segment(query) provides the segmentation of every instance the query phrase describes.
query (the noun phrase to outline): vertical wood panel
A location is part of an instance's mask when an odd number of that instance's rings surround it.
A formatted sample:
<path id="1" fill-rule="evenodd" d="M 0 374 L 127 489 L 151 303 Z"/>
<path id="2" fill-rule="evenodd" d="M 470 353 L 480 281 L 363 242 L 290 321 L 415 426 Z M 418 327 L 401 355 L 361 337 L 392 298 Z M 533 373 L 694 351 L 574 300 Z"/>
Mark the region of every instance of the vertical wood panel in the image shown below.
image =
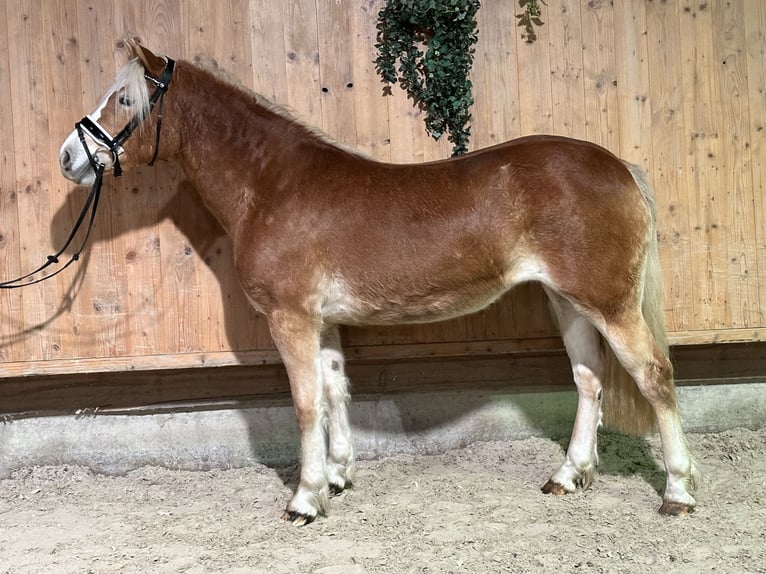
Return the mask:
<path id="1" fill-rule="evenodd" d="M 615 0 L 615 10 L 614 31 L 618 89 L 619 129 L 619 150 L 613 150 L 624 159 L 642 165 L 651 171 L 653 167 L 650 162 L 650 130 L 646 128 L 651 122 L 648 98 L 648 61 L 646 39 L 646 24 L 645 3 L 628 0 Z"/>
<path id="2" fill-rule="evenodd" d="M 516 136 L 520 134 L 518 58 L 515 34 L 509 34 L 509 30 L 513 30 L 516 23 L 513 8 L 509 5 L 503 9 L 492 11 L 480 9 L 477 14 L 479 35 L 476 47 L 475 61 L 472 71 L 473 90 L 475 102 L 472 111 L 470 148 L 477 149 L 500 143 L 511 135 Z"/>
<path id="3" fill-rule="evenodd" d="M 537 40 L 532 44 L 527 44 L 521 36 L 520 29 L 515 27 L 518 59 L 518 67 L 517 71 L 519 94 L 520 136 L 537 133 L 554 133 L 550 69 L 551 65 L 550 43 L 549 34 L 550 26 L 545 25 L 539 28 Z"/>
<path id="4" fill-rule="evenodd" d="M 123 232 L 123 208 L 122 197 L 126 192 L 123 179 L 116 179 L 108 174 L 100 202 L 98 219 L 99 241 L 94 244 L 83 292 L 77 296 L 83 313 L 80 329 L 83 339 L 95 356 L 107 357 L 127 354 L 129 328 L 126 295 L 128 288 L 123 254 L 125 250 Z M 126 61 L 119 47 L 122 22 L 122 3 L 100 3 L 81 7 L 79 13 L 80 37 L 89 36 L 80 51 L 88 76 L 96 80 L 88 87 L 84 113 L 91 112 L 114 82 L 115 73 Z"/>
<path id="5" fill-rule="evenodd" d="M 695 27 L 696 17 L 688 6 L 679 9 L 680 50 L 681 64 L 684 72 L 681 76 L 681 112 L 683 120 L 685 136 L 681 143 L 685 151 L 683 168 L 686 175 L 685 191 L 689 209 L 688 229 L 690 234 L 691 252 L 690 269 L 693 281 L 687 287 L 693 296 L 692 323 L 699 328 L 711 328 L 712 319 L 710 315 L 712 296 L 712 284 L 707 272 L 709 265 L 708 253 L 710 225 L 706 223 L 703 209 L 707 202 L 708 194 L 705 180 L 700 176 L 697 160 L 700 154 L 698 150 L 707 134 L 697 116 L 697 110 L 700 100 L 710 101 L 707 85 L 709 79 L 707 74 L 699 75 L 698 61 L 710 61 L 710 57 L 700 52 L 710 45 L 710 40 Z"/>
<path id="6" fill-rule="evenodd" d="M 351 69 L 353 80 L 353 89 L 356 133 L 353 145 L 362 152 L 383 161 L 390 161 L 390 126 L 387 103 L 382 96 L 382 85 L 375 70 L 374 53 L 375 55 L 377 7 L 382 6 L 379 2 L 370 1 L 363 3 L 355 3 L 350 5 L 350 19 L 351 37 L 347 40 L 353 45 Z"/>
<path id="7" fill-rule="evenodd" d="M 614 36 L 614 7 L 612 2 L 595 1 L 581 6 L 582 39 L 583 45 L 584 105 L 586 127 L 585 138 L 612 150 L 617 150 L 619 146 L 618 132 L 619 114 L 617 101 L 618 90 Z"/>
<path id="8" fill-rule="evenodd" d="M 21 249 L 20 266 L 24 269 L 35 269 L 52 252 L 48 230 L 52 218 L 50 185 L 51 179 L 48 138 L 49 131 L 46 75 L 44 63 L 45 33 L 42 20 L 38 15 L 43 13 L 44 7 L 40 0 L 6 3 L 9 58 L 14 64 L 14 72 L 9 76 L 12 94 L 25 94 L 24 98 L 12 98 L 14 148 L 25 151 L 15 154 L 17 202 L 19 228 L 28 231 L 19 235 Z M 22 293 L 22 314 L 28 326 L 46 325 L 46 319 L 57 308 L 56 290 L 44 285 L 35 285 L 24 289 Z M 60 333 L 54 328 L 39 329 L 35 337 L 24 337 L 24 356 L 48 360 L 55 359 L 60 349 Z"/>
<path id="9" fill-rule="evenodd" d="M 719 135 L 720 151 L 710 159 L 721 184 L 723 204 L 717 202 L 715 208 L 721 212 L 725 239 L 723 257 L 724 261 L 719 270 L 726 278 L 725 322 L 718 322 L 716 326 L 732 328 L 754 327 L 760 324 L 761 311 L 758 292 L 756 248 L 753 240 L 756 236 L 757 215 L 753 210 L 754 202 L 751 170 L 746 169 L 751 160 L 749 124 L 749 114 L 745 36 L 742 32 L 744 20 L 743 4 L 748 0 L 733 0 L 725 5 L 718 3 L 712 4 L 715 35 L 716 64 L 720 62 L 719 78 L 721 98 L 719 112 Z"/>
<path id="10" fill-rule="evenodd" d="M 583 45 L 580 4 L 579 0 L 560 0 L 549 7 L 548 21 L 551 55 L 550 65 L 552 120 L 555 133 L 581 139 L 586 136 L 583 66 Z"/>
<path id="11" fill-rule="evenodd" d="M 80 110 L 83 104 L 80 92 L 82 77 L 78 69 L 72 74 L 71 63 L 77 63 L 79 56 L 78 44 L 76 39 L 79 34 L 77 1 L 69 0 L 52 5 L 42 16 L 46 44 L 43 58 L 46 63 L 48 110 Z M 67 182 L 58 175 L 58 155 L 61 142 L 49 136 L 47 154 L 51 177 L 50 181 L 52 222 L 48 224 L 52 251 L 57 251 L 63 245 L 82 207 L 71 200 Z M 82 274 L 73 274 L 54 283 L 55 293 L 60 315 L 57 325 L 62 334 L 59 342 L 63 356 L 77 355 L 88 350 L 80 346 L 80 340 L 74 334 L 76 324 L 73 314 L 60 312 L 73 308 L 81 281 Z M 68 114 L 49 113 L 49 134 L 66 133 L 73 128 L 73 120 Z M 50 58 L 47 54 L 55 54 L 55 58 Z M 73 246 L 66 255 L 73 251 Z"/>
<path id="12" fill-rule="evenodd" d="M 753 214 L 755 218 L 755 279 L 759 287 L 759 314 L 755 319 L 760 326 L 766 323 L 766 248 L 766 65 L 766 5 L 762 2 L 744 2 L 743 20 L 746 45 L 744 53 L 748 80 L 749 124 L 749 139 L 751 155 L 751 162 L 753 205 Z M 752 271 L 749 277 L 753 280 Z"/>
<path id="13" fill-rule="evenodd" d="M 748 243 L 752 243 L 754 228 L 751 214 L 752 199 L 750 185 L 743 177 L 748 177 L 742 167 L 745 160 L 742 119 L 742 85 L 740 49 L 737 45 L 742 16 L 737 3 L 731 3 L 727 9 L 715 14 L 712 6 L 684 7 L 681 12 L 682 52 L 690 73 L 684 76 L 685 120 L 690 140 L 690 148 L 687 167 L 694 173 L 690 193 L 693 209 L 689 220 L 695 246 L 691 260 L 696 307 L 695 325 L 711 329 L 752 327 L 751 314 L 760 315 L 756 282 L 748 280 L 750 262 L 755 262 L 755 255 Z"/>
<path id="14" fill-rule="evenodd" d="M 356 129 L 356 112 L 353 95 L 353 46 L 350 16 L 352 3 L 336 2 L 317 2 L 317 20 L 319 55 L 321 117 L 322 121 L 320 127 L 331 136 L 350 145 L 355 144 Z"/>
<path id="15" fill-rule="evenodd" d="M 0 270 L 3 280 L 14 278 L 20 275 L 22 267 L 19 254 L 22 233 L 19 224 L 17 205 L 18 192 L 16 182 L 16 156 L 14 142 L 11 75 L 13 67 L 8 43 L 10 39 L 7 13 L 4 8 L 0 13 L 0 67 L 0 141 L 5 142 L 0 147 Z M 22 308 L 22 292 L 18 290 L 1 290 L 0 295 L 0 361 L 21 361 L 25 359 L 23 352 L 23 343 L 20 344 L 20 333 L 24 333 L 25 325 L 20 319 Z"/>
<path id="16" fill-rule="evenodd" d="M 680 55 L 681 51 L 678 6 L 670 3 L 649 2 L 647 6 L 647 39 L 648 43 L 649 95 L 651 104 L 652 154 L 653 169 L 650 175 L 658 197 L 658 229 L 661 260 L 668 262 L 665 273 L 666 313 L 669 328 L 673 330 L 689 329 L 693 324 L 693 311 L 694 301 L 690 287 L 694 281 L 691 272 L 691 240 L 688 228 L 691 203 L 687 194 L 683 148 L 677 144 L 687 139 L 683 118 L 681 86 L 677 79 L 684 73 Z"/>
<path id="17" fill-rule="evenodd" d="M 287 62 L 307 62 L 316 56 L 316 10 L 313 2 L 309 3 L 304 0 L 274 3 L 263 0 L 251 0 L 249 8 L 250 18 L 250 34 L 253 68 L 253 89 L 272 101 L 293 106 L 295 101 L 291 96 L 290 89 L 294 84 L 302 88 L 308 83 L 312 83 L 311 76 L 290 76 L 290 67 Z M 293 37 L 290 31 L 294 27 L 300 27 L 304 32 L 296 36 L 302 40 L 308 38 L 309 49 L 293 48 L 289 40 Z M 315 125 L 319 124 L 321 116 L 317 113 L 312 119 L 316 120 Z M 303 106 L 295 106 L 304 115 L 307 108 Z"/>

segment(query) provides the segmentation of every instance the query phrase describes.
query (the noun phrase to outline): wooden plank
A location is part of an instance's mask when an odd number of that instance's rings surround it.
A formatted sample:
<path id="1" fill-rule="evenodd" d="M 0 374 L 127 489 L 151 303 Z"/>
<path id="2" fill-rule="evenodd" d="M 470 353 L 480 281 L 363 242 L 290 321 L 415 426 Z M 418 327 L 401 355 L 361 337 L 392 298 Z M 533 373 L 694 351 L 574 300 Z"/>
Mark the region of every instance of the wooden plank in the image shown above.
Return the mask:
<path id="1" fill-rule="evenodd" d="M 90 356 L 98 357 L 119 356 L 129 352 L 128 335 L 130 328 L 126 298 L 127 284 L 127 271 L 123 263 L 126 251 L 121 236 L 127 231 L 121 217 L 121 196 L 128 192 L 123 188 L 123 182 L 107 175 L 100 201 L 96 227 L 97 234 L 89 250 L 88 271 L 85 276 L 82 291 L 77 298 L 78 307 L 76 317 L 81 344 L 88 348 Z M 80 55 L 82 59 L 85 92 L 83 96 L 85 107 L 76 115 L 79 117 L 94 110 L 108 89 L 114 84 L 116 73 L 127 62 L 117 44 L 121 33 L 117 29 L 122 18 L 119 4 L 104 3 L 94 7 L 79 5 L 78 17 L 80 36 Z M 80 188 L 81 194 L 88 191 Z"/>
<path id="2" fill-rule="evenodd" d="M 716 61 L 722 65 L 715 67 L 721 98 L 718 114 L 719 138 L 715 142 L 721 144 L 719 150 L 709 157 L 711 168 L 715 168 L 717 177 L 709 184 L 721 183 L 720 192 L 711 187 L 711 198 L 716 197 L 715 207 L 725 228 L 724 258 L 718 268 L 723 275 L 722 283 L 726 293 L 724 308 L 715 309 L 715 315 L 719 317 L 723 314 L 726 320 L 717 326 L 732 328 L 745 328 L 759 325 L 764 312 L 759 304 L 759 284 L 751 278 L 757 275 L 757 253 L 754 243 L 758 214 L 754 210 L 754 199 L 751 170 L 745 168 L 751 161 L 747 75 L 746 38 L 742 31 L 745 26 L 744 0 L 734 0 L 725 6 L 719 3 L 712 4 Z M 759 218 L 765 217 L 762 211 Z"/>
<path id="3" fill-rule="evenodd" d="M 648 103 L 648 49 L 646 41 L 646 16 L 644 3 L 633 2 L 629 0 L 617 0 L 613 3 L 615 7 L 614 30 L 615 52 L 617 70 L 619 122 L 619 155 L 624 159 L 643 166 L 652 171 L 650 133 L 647 127 L 651 125 L 650 109 Z"/>
<path id="4" fill-rule="evenodd" d="M 44 412 L 90 414 L 138 411 L 150 412 L 167 409 L 181 410 L 211 406 L 235 408 L 255 398 L 287 398 L 289 388 L 284 368 L 277 364 L 185 370 L 160 370 L 152 372 L 100 374 L 0 380 L 0 413 L 6 421 L 18 416 L 34 416 Z M 354 396 L 469 389 L 491 392 L 549 392 L 573 389 L 569 362 L 564 353 L 560 351 L 532 356 L 507 355 L 503 354 L 394 360 L 348 361 L 348 373 L 354 385 Z M 672 352 L 677 384 L 735 383 L 761 380 L 766 368 L 766 345 L 749 343 L 741 345 L 710 345 L 674 348 Z"/>
<path id="5" fill-rule="evenodd" d="M 500 143 L 518 136 L 520 132 L 518 58 L 515 34 L 511 33 L 516 25 L 516 21 L 513 9 L 508 5 L 500 3 L 485 3 L 477 13 L 477 25 L 479 33 L 471 76 L 475 103 L 471 112 L 471 134 L 470 149 L 479 149 Z"/>
<path id="6" fill-rule="evenodd" d="M 730 39 L 739 19 L 737 4 L 726 10 L 736 20 L 729 20 L 706 4 L 682 10 L 682 48 L 685 60 L 690 69 L 684 87 L 687 110 L 687 128 L 691 141 L 688 165 L 696 176 L 690 190 L 694 195 L 690 223 L 694 238 L 692 269 L 697 307 L 695 325 L 706 329 L 744 327 L 751 322 L 749 310 L 758 304 L 757 287 L 747 280 L 754 257 L 744 238 L 754 232 L 752 217 L 748 217 L 746 173 L 741 168 L 743 160 L 742 122 L 743 114 L 739 95 L 743 90 L 738 51 L 741 47 L 726 45 L 737 41 Z"/>
<path id="7" fill-rule="evenodd" d="M 554 132 L 558 134 L 582 139 L 586 137 L 585 99 L 584 80 L 583 43 L 581 19 L 581 4 L 579 0 L 560 0 L 554 5 L 549 6 L 547 26 L 549 35 L 550 50 L 552 55 L 550 65 L 552 119 Z"/>
<path id="8" fill-rule="evenodd" d="M 346 84 L 345 89 L 353 94 L 356 133 L 353 144 L 356 149 L 380 160 L 389 160 L 391 151 L 389 143 L 390 126 L 387 101 L 382 92 L 383 85 L 375 69 L 376 17 L 375 2 L 358 5 L 351 4 L 349 8 L 349 21 L 351 33 L 348 40 L 351 50 L 351 72 L 353 80 L 352 84 Z"/>
<path id="9" fill-rule="evenodd" d="M 353 94 L 354 79 L 352 62 L 354 54 L 353 46 L 349 39 L 353 35 L 349 6 L 341 2 L 327 2 L 317 1 L 316 5 L 318 37 L 318 46 L 320 81 L 321 85 L 320 94 L 322 124 L 320 126 L 326 133 L 344 143 L 354 146 L 357 131 L 356 124 L 356 113 Z"/>
<path id="10" fill-rule="evenodd" d="M 551 54 L 550 50 L 549 25 L 545 25 L 537 29 L 537 41 L 528 45 L 522 36 L 524 30 L 514 25 L 518 56 L 517 81 L 519 93 L 519 99 L 520 135 L 547 133 L 553 133 L 554 129 L 552 109 L 553 105 L 551 87 Z"/>
<path id="11" fill-rule="evenodd" d="M 81 359 L 73 361 L 20 362 L 8 362 L 0 364 L 0 378 L 27 377 L 31 376 L 128 372 L 140 372 L 156 370 L 166 370 L 272 364 L 282 362 L 275 349 L 234 352 L 230 351 L 165 355 L 145 355 L 137 357 L 120 357 Z M 453 356 L 474 356 L 490 354 L 536 354 L 562 350 L 562 343 L 558 337 L 475 342 L 455 342 L 393 345 L 388 344 L 364 346 L 344 345 L 346 357 L 358 360 L 391 360 Z"/>
<path id="12" fill-rule="evenodd" d="M 195 285 L 184 293 L 186 309 L 178 317 L 183 321 L 179 325 L 189 346 L 188 351 L 252 348 L 257 345 L 257 331 L 255 315 L 243 297 L 238 282 L 232 272 L 232 257 L 230 244 L 223 231 L 209 212 L 205 209 L 195 191 L 184 180 L 183 174 L 177 170 L 169 182 L 176 190 L 169 202 L 167 211 L 171 216 L 173 228 L 164 230 L 172 246 L 171 262 L 165 262 L 176 272 L 165 280 L 182 289 Z M 250 3 L 244 0 L 234 0 L 226 2 L 183 3 L 180 36 L 183 46 L 180 53 L 190 60 L 201 58 L 212 61 L 249 89 L 253 86 L 253 52 L 251 37 Z M 216 18 L 208 17 L 215 11 Z"/>
<path id="13" fill-rule="evenodd" d="M 758 282 L 750 279 L 756 274 L 757 260 L 754 238 L 756 225 L 751 170 L 743 168 L 750 162 L 751 152 L 749 144 L 749 107 L 746 98 L 742 96 L 747 94 L 747 66 L 745 56 L 745 36 L 740 32 L 744 27 L 744 0 L 737 0 L 724 7 L 719 4 L 713 5 L 713 20 L 716 24 L 715 37 L 716 61 L 722 62 L 719 77 L 721 98 L 719 142 L 727 142 L 710 162 L 716 170 L 722 184 L 724 204 L 716 203 L 726 229 L 725 258 L 726 266 L 721 265 L 725 278 L 726 299 L 724 303 L 726 321 L 722 326 L 733 328 L 758 326 L 762 311 L 759 306 Z M 720 316 L 722 310 L 717 308 L 715 315 Z"/>
<path id="14" fill-rule="evenodd" d="M 290 77 L 290 66 L 286 65 L 287 61 L 309 63 L 316 55 L 316 19 L 314 3 L 303 0 L 276 3 L 265 0 L 251 0 L 249 7 L 249 19 L 253 86 L 256 91 L 277 104 L 294 106 L 300 113 L 302 118 L 319 120 L 319 114 L 312 116 L 305 108 L 295 105 L 289 90 L 294 86 L 302 90 L 309 84 L 317 85 L 318 80 L 310 74 Z M 307 36 L 313 35 L 314 41 L 308 43 L 312 46 L 306 50 L 296 47 L 289 47 L 290 30 L 297 27 L 308 32 Z M 286 60 L 292 52 L 293 60 Z"/>
<path id="15" fill-rule="evenodd" d="M 163 289 L 163 225 L 158 219 L 158 213 L 172 189 L 165 165 L 161 163 L 154 168 L 142 166 L 127 171 L 121 180 L 108 179 L 106 183 L 113 195 L 114 203 L 110 212 L 112 238 L 108 240 L 113 250 L 115 263 L 120 269 L 120 280 L 124 281 L 117 296 L 125 326 L 125 349 L 122 355 L 174 350 L 178 337 L 166 330 L 167 318 L 177 316 L 172 300 Z M 111 65 L 103 67 L 105 82 L 109 82 L 123 65 L 127 64 L 129 54 L 126 46 L 121 40 L 125 35 L 136 37 L 160 54 L 176 53 L 179 45 L 179 3 L 171 0 L 158 0 L 151 2 L 121 3 L 115 5 L 110 20 L 113 28 L 109 32 L 113 45 Z"/>
<path id="16" fill-rule="evenodd" d="M 766 340 L 766 329 L 761 327 L 757 328 L 727 329 L 690 330 L 679 332 L 668 332 L 668 339 L 672 345 L 719 343 L 736 343 L 754 341 L 762 341 Z"/>
<path id="17" fill-rule="evenodd" d="M 759 288 L 759 302 L 758 307 L 759 315 L 756 320 L 760 326 L 766 323 L 766 254 L 766 68 L 763 64 L 766 59 L 766 5 L 762 2 L 745 2 L 743 15 L 746 44 L 744 53 L 747 76 L 749 111 L 750 168 L 752 176 L 753 212 L 755 219 L 755 280 Z M 753 280 L 752 273 L 749 280 Z"/>
<path id="18" fill-rule="evenodd" d="M 117 179 L 110 176 L 105 177 L 104 193 L 108 198 L 101 207 L 98 253 L 104 258 L 97 260 L 99 265 L 106 265 L 106 273 L 91 272 L 86 279 L 93 289 L 92 295 L 83 310 L 86 328 L 85 341 L 93 341 L 94 331 L 105 344 L 96 356 L 122 355 L 144 351 L 157 346 L 160 338 L 156 333 L 153 309 L 147 307 L 145 302 L 154 301 L 152 285 L 158 266 L 157 259 L 149 249 L 147 258 L 138 241 L 138 230 L 156 217 L 157 207 L 155 196 L 145 191 L 155 179 L 148 170 L 127 170 L 125 178 Z M 101 49 L 92 56 L 98 58 L 98 67 L 89 67 L 89 73 L 98 74 L 101 91 L 95 94 L 95 101 L 100 100 L 104 92 L 113 84 L 116 74 L 128 62 L 126 46 L 121 41 L 124 30 L 141 37 L 142 31 L 130 18 L 123 3 L 80 12 L 81 26 L 96 31 Z M 159 28 L 163 26 L 163 10 L 154 10 Z M 88 102 L 81 114 L 94 108 L 94 102 Z M 92 54 L 85 52 L 85 59 Z"/>
<path id="19" fill-rule="evenodd" d="M 38 16 L 45 31 L 45 65 L 48 88 L 46 92 L 48 110 L 79 110 L 82 106 L 79 87 L 82 81 L 79 68 L 79 55 L 76 39 L 78 34 L 77 5 L 76 0 L 70 0 L 50 4 L 46 3 Z M 72 195 L 68 182 L 59 174 L 58 159 L 60 146 L 64 139 L 72 130 L 74 121 L 70 116 L 60 113 L 50 113 L 47 137 L 47 154 L 51 179 L 50 183 L 52 220 L 48 224 L 51 230 L 51 247 L 56 251 L 64 245 L 83 206 L 76 201 L 78 194 Z M 56 301 L 60 302 L 50 326 L 60 333 L 59 343 L 62 357 L 83 352 L 72 335 L 75 325 L 72 315 L 67 311 L 82 276 L 82 268 L 73 267 L 71 272 L 65 272 L 57 277 L 55 284 L 45 285 L 51 290 Z M 72 246 L 61 259 L 66 260 L 74 250 Z M 81 233 L 76 244 L 80 244 L 83 237 Z"/>
<path id="20" fill-rule="evenodd" d="M 616 153 L 619 148 L 619 123 L 617 70 L 614 35 L 614 6 L 612 2 L 594 1 L 581 6 L 581 16 L 583 55 L 585 134 L 585 139 L 599 144 Z"/>
<path id="21" fill-rule="evenodd" d="M 22 266 L 20 255 L 21 234 L 17 204 L 18 196 L 16 173 L 16 160 L 13 121 L 11 74 L 18 68 L 12 60 L 8 43 L 10 39 L 9 35 L 6 5 L 0 12 L 3 16 L 0 20 L 0 102 L 0 141 L 5 142 L 0 148 L 0 273 L 3 281 L 11 280 L 30 270 Z M 21 319 L 23 306 L 22 291 L 17 289 L 0 291 L 0 361 L 20 361 L 26 358 L 19 338 L 25 327 Z"/>
<path id="22" fill-rule="evenodd" d="M 663 264 L 666 299 L 665 313 L 669 332 L 678 332 L 693 328 L 693 301 L 691 266 L 691 239 L 688 229 L 691 200 L 685 193 L 684 154 L 678 142 L 686 140 L 686 132 L 683 120 L 681 85 L 682 70 L 678 6 L 670 3 L 647 3 L 647 28 L 649 85 L 652 137 L 651 148 L 653 169 L 649 176 L 654 185 L 657 204 L 660 257 Z"/>
<path id="23" fill-rule="evenodd" d="M 8 26 L 8 51 L 10 61 L 14 62 L 14 72 L 9 78 L 13 97 L 11 101 L 15 156 L 16 192 L 19 229 L 36 231 L 19 235 L 21 248 L 20 269 L 36 269 L 56 249 L 51 246 L 51 238 L 48 232 L 53 214 L 50 185 L 51 179 L 48 138 L 49 133 L 45 43 L 40 41 L 44 34 L 43 3 L 39 0 L 28 0 L 5 3 Z M 22 295 L 20 342 L 23 346 L 25 356 L 51 360 L 59 355 L 61 348 L 60 333 L 49 325 L 51 316 L 55 316 L 59 301 L 53 282 L 23 288 Z"/>
<path id="24" fill-rule="evenodd" d="M 127 372 L 269 364 L 281 361 L 275 349 L 257 350 L 214 351 L 201 353 L 145 354 L 136 356 L 40 361 L 5 361 L 0 364 L 0 379 L 33 376 L 51 376 L 75 374 Z M 562 344 L 558 337 L 545 335 L 534 338 L 519 337 L 503 340 L 452 341 L 431 343 L 414 343 L 399 334 L 398 329 L 391 338 L 393 343 L 384 336 L 378 336 L 385 343 L 364 345 L 357 342 L 366 339 L 344 333 L 344 346 L 347 357 L 357 360 L 393 360 L 445 356 L 472 356 L 488 354 L 532 354 L 561 350 Z M 686 346 L 710 344 L 735 344 L 766 340 L 766 332 L 762 329 L 722 329 L 696 332 L 669 333 L 669 344 L 676 346 Z"/>
<path id="25" fill-rule="evenodd" d="M 726 321 L 725 316 L 715 317 L 716 308 L 723 310 L 726 292 L 717 269 L 723 251 L 721 245 L 725 239 L 722 234 L 720 217 L 715 208 L 716 195 L 721 188 L 716 179 L 716 170 L 709 167 L 708 158 L 713 158 L 720 147 L 716 142 L 719 136 L 717 128 L 717 114 L 720 107 L 720 96 L 715 78 L 708 73 L 707 66 L 716 59 L 713 50 L 713 25 L 709 9 L 700 14 L 693 10 L 685 13 L 686 18 L 681 27 L 689 26 L 690 35 L 687 39 L 686 50 L 692 51 L 691 68 L 694 72 L 695 87 L 687 92 L 692 100 L 691 129 L 692 152 L 690 157 L 695 175 L 694 187 L 695 193 L 691 223 L 696 233 L 696 249 L 692 261 L 695 280 L 694 285 L 698 287 L 697 298 L 697 323 L 708 329 L 714 328 L 722 321 Z"/>
<path id="26" fill-rule="evenodd" d="M 197 403 L 237 404 L 258 397 L 287 397 L 289 390 L 286 373 L 281 365 L 267 365 L 258 367 L 235 367 L 189 371 L 163 371 L 82 378 L 70 376 L 19 381 L 13 379 L 0 381 L 0 414 L 21 413 L 38 413 L 42 411 L 106 413 L 144 407 L 163 408 L 188 408 Z M 503 389 L 513 392 L 529 390 L 546 391 L 572 388 L 570 364 L 562 354 L 543 357 L 515 357 L 509 356 L 439 359 L 421 359 L 416 361 L 348 362 L 348 373 L 353 382 L 355 395 L 422 391 L 434 391 L 464 388 L 491 390 Z"/>

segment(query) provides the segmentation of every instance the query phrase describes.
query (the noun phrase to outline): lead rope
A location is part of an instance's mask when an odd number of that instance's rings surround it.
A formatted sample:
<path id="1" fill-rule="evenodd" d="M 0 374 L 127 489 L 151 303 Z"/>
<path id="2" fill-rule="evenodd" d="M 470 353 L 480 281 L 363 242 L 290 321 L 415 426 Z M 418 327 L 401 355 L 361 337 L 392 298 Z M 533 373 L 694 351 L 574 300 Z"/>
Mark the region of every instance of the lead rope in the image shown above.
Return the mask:
<path id="1" fill-rule="evenodd" d="M 103 174 L 105 168 L 104 164 L 91 158 L 95 165 L 96 178 L 90 192 L 74 226 L 65 244 L 57 253 L 47 256 L 46 262 L 33 271 L 15 279 L 0 283 L 0 289 L 13 289 L 36 284 L 57 275 L 79 259 L 81 253 L 84 249 L 93 227 L 102 184 Z M 59 263 L 59 257 L 65 252 L 76 236 L 89 210 L 90 216 L 85 236 L 81 244 L 65 264 L 52 273 L 24 282 L 28 279 L 42 272 L 51 265 Z"/>

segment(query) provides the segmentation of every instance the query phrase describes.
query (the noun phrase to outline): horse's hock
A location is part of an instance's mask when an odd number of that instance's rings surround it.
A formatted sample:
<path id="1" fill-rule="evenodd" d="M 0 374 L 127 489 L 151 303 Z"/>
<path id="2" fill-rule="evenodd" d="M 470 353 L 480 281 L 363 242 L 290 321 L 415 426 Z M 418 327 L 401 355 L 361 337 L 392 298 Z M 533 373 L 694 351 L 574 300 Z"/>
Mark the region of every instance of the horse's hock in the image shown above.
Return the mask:
<path id="1" fill-rule="evenodd" d="M 484 2 L 479 12 L 479 35 L 473 72 L 472 150 L 527 134 L 550 133 L 592 141 L 647 169 L 656 191 L 659 249 L 665 283 L 665 315 L 686 429 L 701 430 L 762 426 L 766 413 L 761 384 L 766 372 L 766 226 L 762 174 L 764 109 L 760 88 L 766 81 L 762 60 L 766 11 L 757 3 L 742 2 L 731 12 L 715 7 L 685 11 L 680 5 L 575 3 L 567 13 L 551 13 L 535 44 L 525 46 L 507 5 Z M 0 409 L 7 418 L 0 428 L 3 474 L 20 465 L 74 463 L 115 471 L 150 463 L 192 468 L 297 460 L 299 443 L 286 377 L 263 316 L 252 310 L 234 275 L 231 248 L 219 224 L 195 197 L 177 164 L 157 164 L 106 182 L 90 247 L 75 267 L 37 286 L 0 293 Z M 280 3 L 225 1 L 215 6 L 221 22 L 234 22 L 234 28 L 198 27 L 210 18 L 202 5 L 167 6 L 164 25 L 131 6 L 111 0 L 72 14 L 57 0 L 28 13 L 22 2 L 6 3 L 7 27 L 0 27 L 0 68 L 9 77 L 0 93 L 0 135 L 10 151 L 0 177 L 0 280 L 34 267 L 64 241 L 87 192 L 60 177 L 58 146 L 85 109 L 92 109 L 125 61 L 115 41 L 127 29 L 167 54 L 190 60 L 204 52 L 249 87 L 291 107 L 301 119 L 377 160 L 415 163 L 449 156 L 450 143 L 430 141 L 410 104 L 397 92 L 384 99 L 374 69 L 375 17 L 350 5 L 300 0 L 301 12 L 310 22 L 291 17 Z M 571 371 L 540 287 L 524 284 L 479 314 L 430 325 L 344 329 L 342 335 L 355 395 L 351 415 L 357 454 L 364 458 L 395 452 L 434 452 L 473 441 L 531 435 L 568 436 L 577 404 Z M 731 52 L 745 73 L 732 74 Z M 727 104 L 736 95 L 741 114 Z M 732 25 L 744 33 L 727 34 Z"/>

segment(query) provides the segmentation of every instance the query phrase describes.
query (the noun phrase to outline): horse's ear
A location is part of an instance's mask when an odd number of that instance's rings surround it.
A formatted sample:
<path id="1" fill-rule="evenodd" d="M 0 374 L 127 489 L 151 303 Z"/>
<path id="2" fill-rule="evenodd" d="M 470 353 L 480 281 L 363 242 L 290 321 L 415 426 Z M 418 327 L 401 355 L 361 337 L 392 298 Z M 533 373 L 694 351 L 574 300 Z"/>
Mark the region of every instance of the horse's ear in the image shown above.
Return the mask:
<path id="1" fill-rule="evenodd" d="M 137 39 L 129 39 L 127 42 L 134 57 L 139 59 L 147 72 L 151 73 L 152 75 L 159 76 L 164 69 L 166 64 L 165 60 L 156 55 L 147 48 L 140 44 Z"/>

